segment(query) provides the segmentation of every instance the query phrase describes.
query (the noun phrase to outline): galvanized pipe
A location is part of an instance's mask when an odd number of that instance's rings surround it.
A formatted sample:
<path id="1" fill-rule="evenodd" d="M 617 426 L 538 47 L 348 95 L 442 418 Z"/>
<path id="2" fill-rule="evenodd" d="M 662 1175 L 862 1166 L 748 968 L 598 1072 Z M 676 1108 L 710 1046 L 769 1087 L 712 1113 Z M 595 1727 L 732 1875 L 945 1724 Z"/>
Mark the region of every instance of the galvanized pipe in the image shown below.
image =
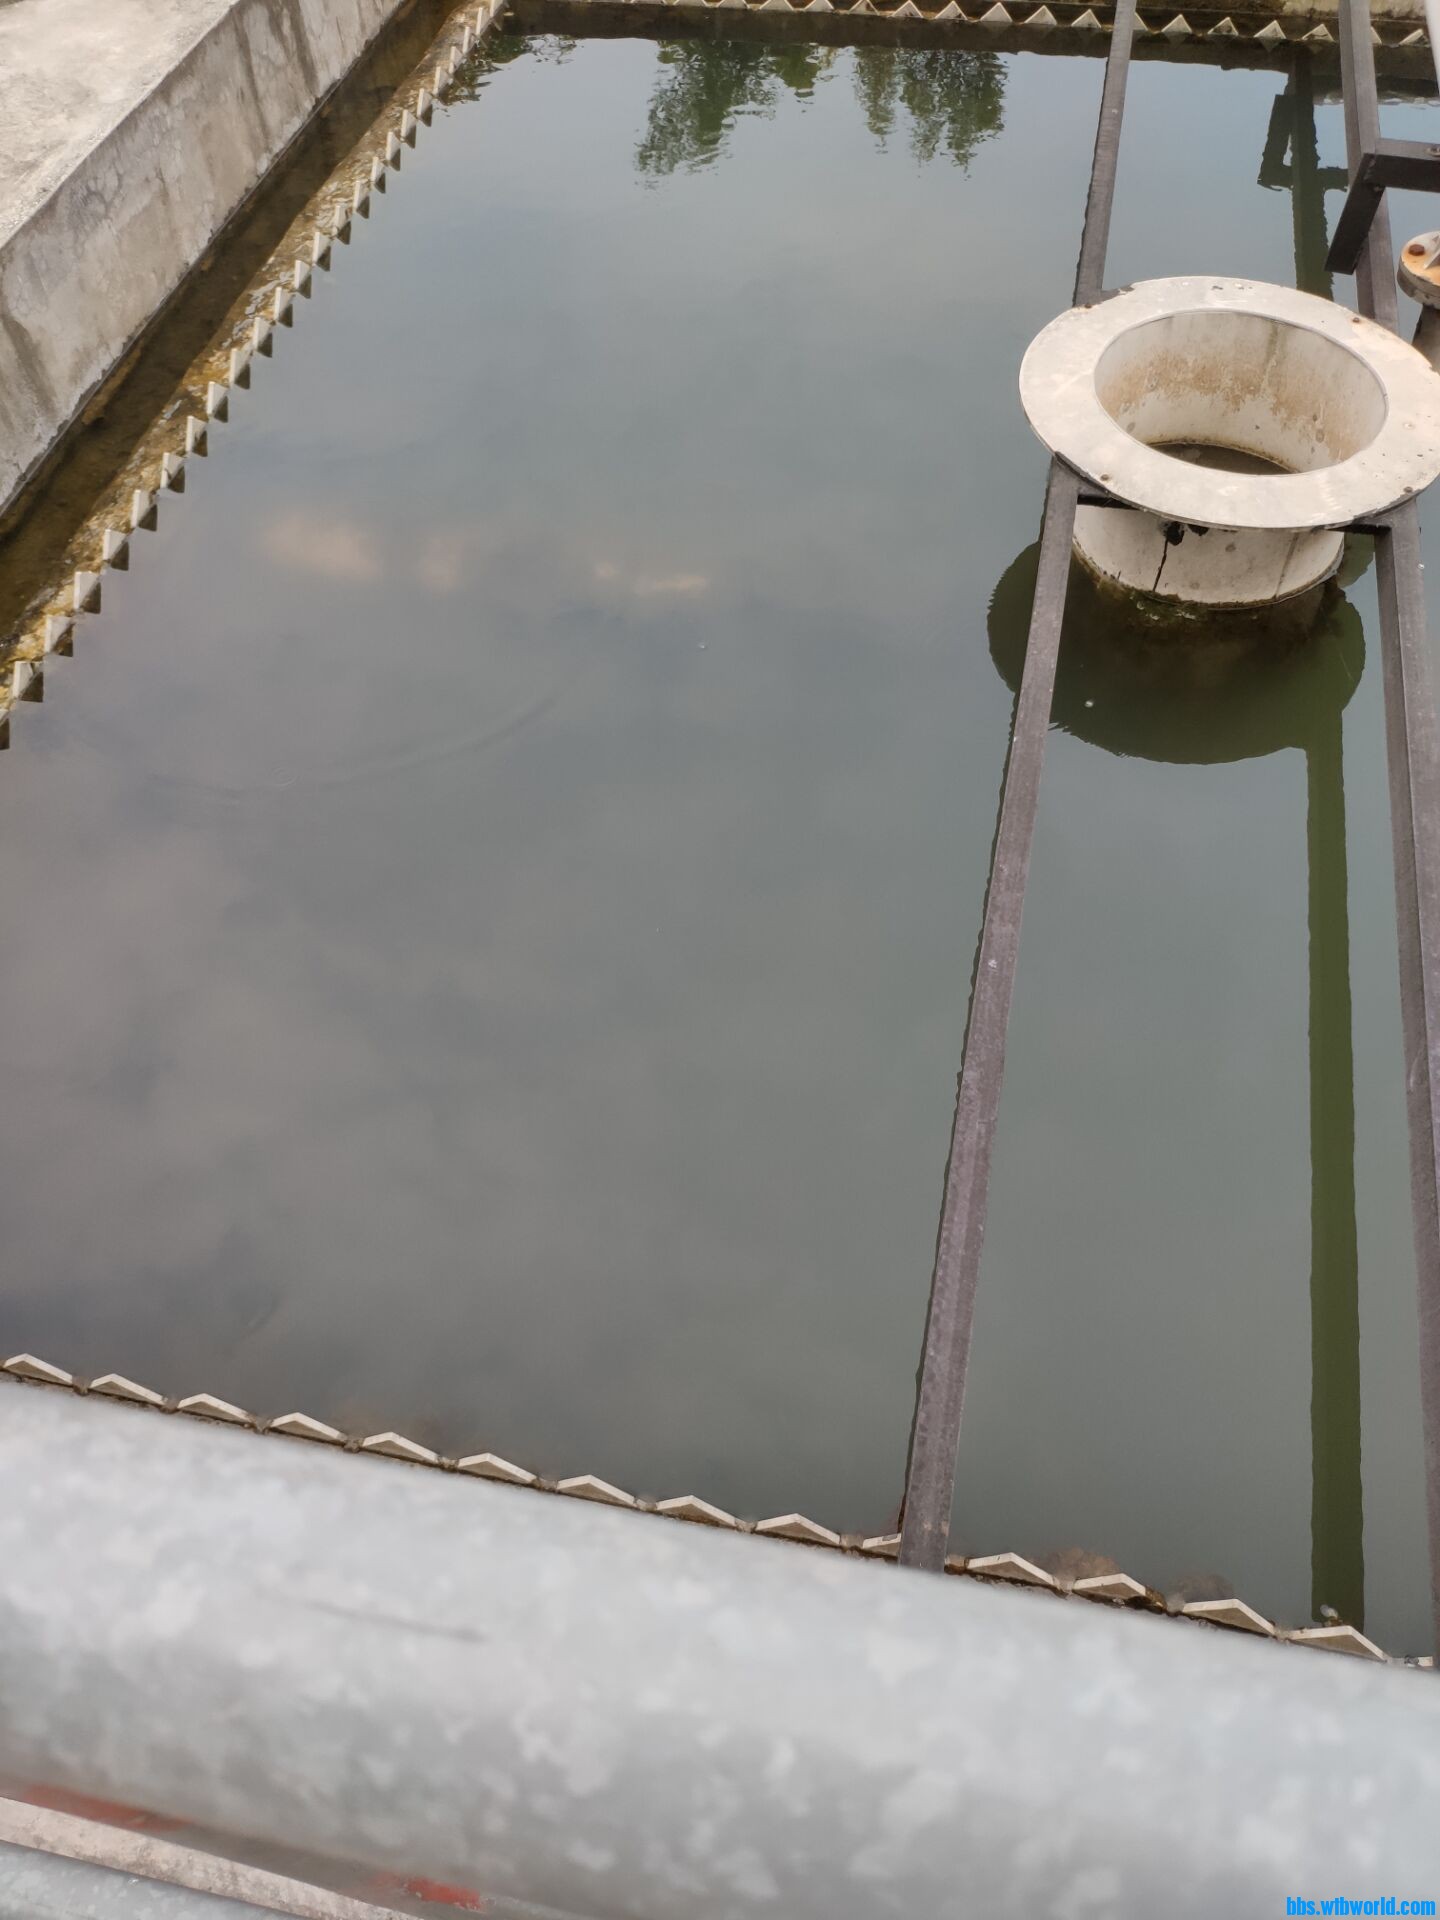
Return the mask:
<path id="1" fill-rule="evenodd" d="M 1440 1692 L 1411 1674 L 1208 1629 L 963 1581 L 919 1578 L 892 1566 L 554 1498 L 0 1381 L 0 1767 L 283 1846 L 512 1895 L 597 1920 L 837 1920 L 837 1916 L 1272 1913 L 1320 1889 L 1433 1891 L 1440 1876 Z"/>

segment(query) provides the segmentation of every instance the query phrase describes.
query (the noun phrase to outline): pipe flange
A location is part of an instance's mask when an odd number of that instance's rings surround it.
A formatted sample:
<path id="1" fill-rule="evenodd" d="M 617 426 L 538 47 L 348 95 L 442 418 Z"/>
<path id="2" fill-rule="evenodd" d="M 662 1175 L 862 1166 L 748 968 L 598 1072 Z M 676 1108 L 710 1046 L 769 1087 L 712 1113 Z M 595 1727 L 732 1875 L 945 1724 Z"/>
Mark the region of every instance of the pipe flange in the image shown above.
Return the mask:
<path id="1" fill-rule="evenodd" d="M 1249 280 L 1188 276 L 1138 283 L 1107 300 L 1057 316 L 1031 343 L 1019 372 L 1022 403 L 1035 433 L 1066 464 L 1122 501 L 1168 521 L 1194 527 L 1288 531 L 1342 527 L 1374 516 L 1421 491 L 1440 474 L 1440 377 L 1421 354 L 1385 328 L 1330 302 L 1294 290 Z M 1248 453 L 1274 470 L 1240 473 L 1197 465 L 1164 449 L 1184 443 Z"/>
<path id="2" fill-rule="evenodd" d="M 1402 249 L 1397 275 L 1398 284 L 1405 293 L 1424 307 L 1440 309 L 1440 231 L 1432 231 L 1417 236 Z"/>

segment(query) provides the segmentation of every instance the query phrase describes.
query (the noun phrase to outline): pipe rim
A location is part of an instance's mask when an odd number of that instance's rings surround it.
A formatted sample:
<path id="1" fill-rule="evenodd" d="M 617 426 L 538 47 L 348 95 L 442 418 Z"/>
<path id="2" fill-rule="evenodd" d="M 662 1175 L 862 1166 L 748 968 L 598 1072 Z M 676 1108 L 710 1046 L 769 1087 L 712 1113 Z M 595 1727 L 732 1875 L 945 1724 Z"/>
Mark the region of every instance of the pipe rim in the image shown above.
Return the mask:
<path id="1" fill-rule="evenodd" d="M 1020 368 L 1020 395 L 1029 422 L 1041 441 L 1066 464 L 1119 499 L 1164 518 L 1198 526 L 1284 531 L 1342 527 L 1383 512 L 1426 488 L 1440 473 L 1440 377 L 1421 354 L 1389 330 L 1328 300 L 1264 282 L 1205 276 L 1185 276 L 1138 283 L 1090 307 L 1073 308 L 1054 319 L 1033 339 Z M 1388 403 L 1382 425 L 1369 443 L 1347 458 L 1309 471 L 1253 476 L 1194 466 L 1135 438 L 1106 411 L 1095 386 L 1101 356 L 1120 339 L 1145 324 L 1192 312 L 1224 312 L 1251 316 L 1317 334 L 1356 357 L 1379 381 Z"/>

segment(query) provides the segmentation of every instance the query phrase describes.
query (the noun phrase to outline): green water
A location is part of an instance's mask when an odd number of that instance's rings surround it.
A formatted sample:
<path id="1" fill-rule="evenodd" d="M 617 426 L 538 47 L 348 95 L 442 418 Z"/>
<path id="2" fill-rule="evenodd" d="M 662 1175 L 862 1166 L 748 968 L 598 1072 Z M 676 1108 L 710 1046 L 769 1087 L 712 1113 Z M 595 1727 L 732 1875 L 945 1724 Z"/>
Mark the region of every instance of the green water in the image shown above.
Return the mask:
<path id="1" fill-rule="evenodd" d="M 954 1091 L 1045 470 L 1014 393 L 1024 344 L 1068 299 L 1102 68 L 1075 58 L 548 39 L 511 44 L 432 128 L 161 518 L 0 761 L 2 1337 L 74 1368 L 509 1456 L 540 1469 L 878 1531 L 898 1501 Z M 1079 595 L 1066 640 L 1025 925 L 956 1506 L 965 1551 L 1091 1549 L 1162 1588 L 1201 1572 L 1297 1623 L 1324 1599 L 1400 1651 L 1427 1639 L 1414 1299 L 1383 739 L 1370 577 L 1361 575 L 1299 652 L 1212 639 L 1180 663 Z M 1256 177 L 1285 74 L 1144 63 L 1133 74 L 1109 278 L 1208 270 L 1289 279 L 1315 275 L 1313 214 Z M 1339 159 L 1338 110 L 1321 102 L 1315 164 Z"/>

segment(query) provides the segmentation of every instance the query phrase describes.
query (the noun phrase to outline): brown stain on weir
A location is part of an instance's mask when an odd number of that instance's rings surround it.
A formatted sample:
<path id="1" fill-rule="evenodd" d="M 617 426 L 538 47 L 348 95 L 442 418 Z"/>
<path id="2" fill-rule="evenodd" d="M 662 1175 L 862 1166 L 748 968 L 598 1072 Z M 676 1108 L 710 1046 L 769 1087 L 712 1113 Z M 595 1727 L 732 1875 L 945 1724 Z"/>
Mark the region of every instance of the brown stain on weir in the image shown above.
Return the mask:
<path id="1" fill-rule="evenodd" d="M 1208 401 L 1218 401 L 1227 417 L 1225 435 L 1195 432 L 1182 436 L 1273 460 L 1271 449 L 1259 445 L 1260 433 L 1234 432 L 1248 410 L 1257 406 L 1296 436 L 1307 441 L 1317 456 L 1311 464 L 1317 468 L 1346 458 L 1357 449 L 1334 416 L 1342 404 L 1295 369 L 1288 372 L 1278 356 L 1279 338 L 1275 335 L 1259 368 L 1210 353 L 1198 354 L 1170 348 L 1146 359 L 1143 364 L 1107 379 L 1099 392 L 1103 406 L 1120 427 L 1134 436 L 1146 402 L 1155 394 L 1186 391 Z"/>

